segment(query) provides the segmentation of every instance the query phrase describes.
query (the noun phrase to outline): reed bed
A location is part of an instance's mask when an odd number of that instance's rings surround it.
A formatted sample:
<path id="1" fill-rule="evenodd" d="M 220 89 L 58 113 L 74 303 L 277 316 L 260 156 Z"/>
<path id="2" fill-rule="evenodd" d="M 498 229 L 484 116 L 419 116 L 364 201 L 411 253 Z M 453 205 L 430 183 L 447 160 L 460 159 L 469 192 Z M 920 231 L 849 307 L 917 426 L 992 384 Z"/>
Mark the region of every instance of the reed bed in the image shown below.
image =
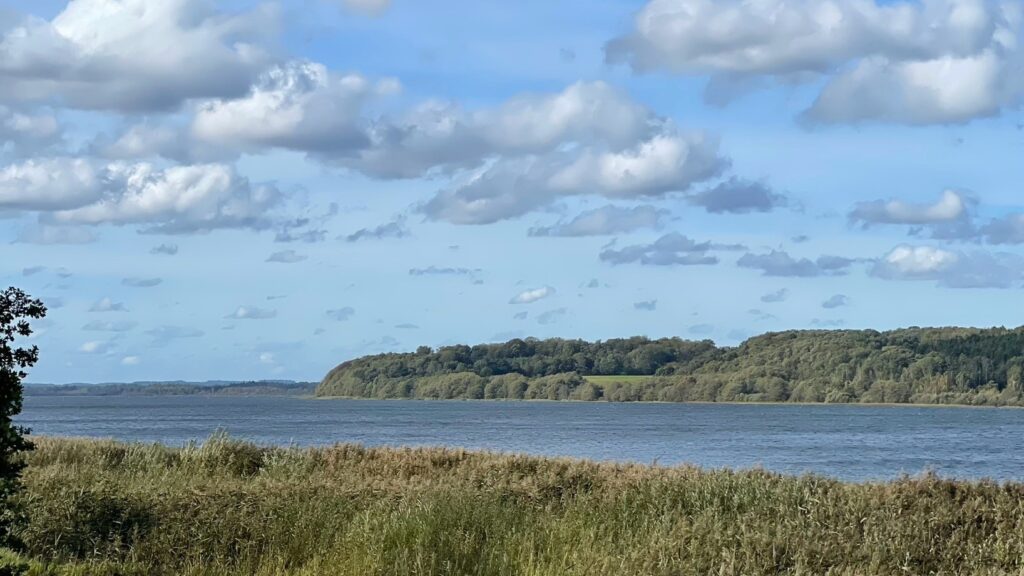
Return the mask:
<path id="1" fill-rule="evenodd" d="M 39 438 L 30 456 L 20 505 L 28 520 L 18 532 L 22 549 L 0 553 L 0 574 L 105 576 L 146 574 L 219 575 L 757 575 L 1024 574 L 1024 484 L 952 481 L 929 475 L 881 483 L 846 483 L 816 476 L 789 477 L 758 470 L 740 471 L 603 463 L 434 448 L 369 448 L 353 445 L 312 448 L 263 447 L 219 435 L 181 448 L 98 440 Z"/>

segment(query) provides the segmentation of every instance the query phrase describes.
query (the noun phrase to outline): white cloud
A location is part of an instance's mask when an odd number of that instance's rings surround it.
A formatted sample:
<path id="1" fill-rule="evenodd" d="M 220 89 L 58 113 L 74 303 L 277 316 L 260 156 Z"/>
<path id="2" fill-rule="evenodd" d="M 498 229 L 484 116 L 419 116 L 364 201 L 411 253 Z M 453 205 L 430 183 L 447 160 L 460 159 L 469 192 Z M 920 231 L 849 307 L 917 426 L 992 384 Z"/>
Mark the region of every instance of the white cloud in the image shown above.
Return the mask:
<path id="1" fill-rule="evenodd" d="M 511 304 L 527 304 L 535 302 L 548 297 L 555 293 L 555 289 L 549 286 L 545 286 L 539 288 L 527 290 L 520 293 L 513 297 L 509 302 Z"/>
<path id="2" fill-rule="evenodd" d="M 101 177 L 91 163 L 84 159 L 62 158 L 30 160 L 0 168 L 0 208 L 19 210 L 51 210 L 77 207 L 96 199 L 102 191 Z"/>
<path id="3" fill-rule="evenodd" d="M 960 258 L 955 253 L 934 247 L 901 245 L 895 248 L 879 263 L 881 267 L 876 269 L 877 274 L 905 277 L 930 276 L 949 269 L 956 265 Z"/>
<path id="4" fill-rule="evenodd" d="M 253 185 L 228 166 L 219 164 L 176 166 L 161 170 L 149 163 L 132 164 L 117 162 L 103 168 L 103 194 L 87 199 L 71 186 L 63 188 L 65 207 L 48 214 L 54 222 L 69 224 L 148 224 L 147 230 L 168 233 L 183 233 L 225 228 L 261 228 L 269 225 L 267 211 L 280 201 L 280 193 L 271 186 Z M 58 204 L 61 195 L 55 189 L 50 204 Z"/>
<path id="5" fill-rule="evenodd" d="M 917 124 L 961 122 L 996 113 L 1019 102 L 1024 94 L 1017 40 L 1021 30 L 1021 11 L 1018 3 L 977 0 L 932 0 L 884 3 L 866 0 L 650 0 L 637 14 L 631 31 L 607 44 L 608 61 L 628 63 L 636 72 L 666 70 L 675 74 L 710 75 L 709 98 L 728 96 L 732 92 L 757 86 L 759 78 L 783 83 L 826 77 L 827 84 L 805 117 L 820 122 L 886 121 Z"/>
<path id="6" fill-rule="evenodd" d="M 602 195 L 612 197 L 629 197 L 659 195 L 667 192 L 684 190 L 694 183 L 715 175 L 724 167 L 718 153 L 718 140 L 708 138 L 701 134 L 684 135 L 665 133 L 625 150 L 585 153 L 553 174 L 547 182 L 553 191 L 568 194 L 579 194 L 592 190 Z"/>
<path id="7" fill-rule="evenodd" d="M 258 72 L 270 59 L 257 42 L 274 32 L 276 17 L 273 8 L 265 7 L 242 13 L 218 12 L 210 0 L 119 0 L 72 0 L 51 22 L 29 17 L 0 34 L 0 100 L 58 101 L 79 108 L 141 111 L 173 109 L 189 98 L 238 96 L 244 93 Z"/>
<path id="8" fill-rule="evenodd" d="M 141 357 L 137 356 L 126 356 L 121 359 L 121 364 L 127 366 L 133 366 L 137 365 L 141 363 Z"/>
<path id="9" fill-rule="evenodd" d="M 865 225 L 876 224 L 929 224 L 955 221 L 967 215 L 967 201 L 963 195 L 953 190 L 945 190 L 939 200 L 932 204 L 920 204 L 908 203 L 898 200 L 879 200 L 857 204 L 849 215 L 851 221 L 864 223 Z"/>
<path id="10" fill-rule="evenodd" d="M 624 93 L 603 82 L 578 82 L 556 93 L 520 95 L 496 107 L 475 111 L 465 111 L 453 103 L 427 102 L 396 118 L 385 118 L 371 124 L 368 131 L 371 144 L 353 157 L 337 158 L 340 164 L 380 178 L 415 178 L 434 171 L 449 171 L 480 166 L 489 158 L 548 153 L 573 143 L 591 146 L 601 144 L 612 150 L 623 150 L 653 136 L 664 122 Z"/>
<path id="11" fill-rule="evenodd" d="M 558 151 L 539 157 L 533 156 L 497 161 L 462 184 L 442 191 L 421 207 L 421 211 L 430 218 L 458 224 L 485 224 L 516 217 L 545 206 L 562 196 L 594 194 L 610 198 L 638 198 L 658 196 L 688 189 L 692 184 L 715 176 L 728 166 L 728 161 L 718 155 L 718 140 L 702 134 L 680 134 L 666 131 L 627 149 L 615 151 L 576 148 L 569 152 Z"/>
<path id="12" fill-rule="evenodd" d="M 981 54 L 962 58 L 947 56 L 934 60 L 903 62 L 893 62 L 875 58 L 860 62 L 854 69 L 833 77 L 804 116 L 810 120 L 834 123 L 853 123 L 865 121 L 886 121 L 913 124 L 938 124 L 961 123 L 977 118 L 997 115 L 1005 108 L 1016 106 L 1024 96 L 1024 81 L 1018 77 L 1022 70 L 1020 56 L 1002 56 L 992 49 Z"/>
<path id="13" fill-rule="evenodd" d="M 981 251 L 965 252 L 954 252 L 929 246 L 918 246 L 900 245 L 883 258 L 877 261 L 871 272 L 873 276 L 890 280 L 910 280 L 933 281 L 940 286 L 950 288 L 1009 288 L 1018 286 L 1024 275 L 1024 258 L 1014 254 Z"/>
<path id="14" fill-rule="evenodd" d="M 197 139 L 215 144 L 234 146 L 242 149 L 283 148 L 327 154 L 347 154 L 369 143 L 361 117 L 363 105 L 372 96 L 389 93 L 397 88 L 394 80 L 387 80 L 375 83 L 359 75 L 336 75 L 320 63 L 293 61 L 265 72 L 246 97 L 238 99 L 208 101 L 199 105 L 192 126 L 192 132 Z"/>

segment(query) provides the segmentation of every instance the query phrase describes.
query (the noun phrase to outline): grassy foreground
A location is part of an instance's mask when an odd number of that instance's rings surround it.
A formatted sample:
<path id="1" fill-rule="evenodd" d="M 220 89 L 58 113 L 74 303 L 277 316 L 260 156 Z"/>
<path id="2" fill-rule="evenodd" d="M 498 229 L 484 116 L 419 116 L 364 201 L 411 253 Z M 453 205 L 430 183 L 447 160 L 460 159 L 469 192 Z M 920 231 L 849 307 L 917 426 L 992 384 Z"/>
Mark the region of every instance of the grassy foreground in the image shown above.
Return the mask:
<path id="1" fill-rule="evenodd" d="M 27 564 L 29 574 L 104 575 L 159 574 L 214 575 L 406 575 L 410 574 L 539 575 L 751 575 L 1024 574 L 1024 485 L 949 481 L 930 476 L 878 484 L 851 484 L 815 477 L 789 477 L 758 471 L 735 472 L 609 464 L 438 449 L 370 449 L 346 444 L 322 449 L 264 448 L 216 436 L 205 443 L 179 449 L 104 441 L 41 438 L 30 460 L 22 503 L 31 520 L 20 533 L 25 548 L 19 556 L 5 552 L 0 564 Z"/>

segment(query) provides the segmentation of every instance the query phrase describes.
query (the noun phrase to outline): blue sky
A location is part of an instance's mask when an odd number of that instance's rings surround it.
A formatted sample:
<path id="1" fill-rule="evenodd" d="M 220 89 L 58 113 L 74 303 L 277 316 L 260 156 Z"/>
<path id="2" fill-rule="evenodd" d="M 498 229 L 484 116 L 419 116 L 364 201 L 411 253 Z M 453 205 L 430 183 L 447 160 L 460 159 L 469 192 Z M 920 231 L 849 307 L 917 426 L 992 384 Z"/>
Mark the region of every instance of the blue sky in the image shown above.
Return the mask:
<path id="1" fill-rule="evenodd" d="M 22 287 L 51 306 L 35 337 L 43 356 L 29 380 L 41 382 L 264 378 L 317 379 L 341 360 L 369 353 L 524 337 L 681 336 L 732 344 L 765 331 L 799 328 L 889 328 L 917 325 L 1015 326 L 1024 323 L 1019 301 L 1024 280 L 1024 114 L 1023 6 L 1020 1 L 946 0 L 874 3 L 869 0 L 615 0 L 610 2 L 309 0 L 285 3 L 197 0 L 74 0 L 0 4 L 0 283 Z"/>

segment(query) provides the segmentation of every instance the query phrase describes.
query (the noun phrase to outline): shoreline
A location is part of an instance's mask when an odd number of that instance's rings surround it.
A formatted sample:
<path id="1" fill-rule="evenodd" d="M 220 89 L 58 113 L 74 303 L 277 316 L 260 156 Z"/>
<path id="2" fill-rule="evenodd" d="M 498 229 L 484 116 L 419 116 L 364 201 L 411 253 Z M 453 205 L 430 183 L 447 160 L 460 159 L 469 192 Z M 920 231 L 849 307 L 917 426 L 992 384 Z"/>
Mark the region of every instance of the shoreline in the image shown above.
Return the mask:
<path id="1" fill-rule="evenodd" d="M 819 402 L 791 402 L 769 401 L 744 402 L 740 401 L 698 401 L 678 402 L 651 400 L 624 401 L 588 400 L 567 399 L 563 400 L 537 399 L 492 399 L 458 398 L 452 399 L 430 398 L 377 398 L 346 396 L 304 396 L 293 396 L 303 400 L 326 401 L 339 400 L 405 402 L 458 402 L 481 403 L 550 403 L 626 405 L 641 404 L 668 405 L 715 405 L 738 406 L 809 406 L 814 407 L 825 406 L 834 407 L 845 406 L 852 407 L 911 408 L 949 408 L 990 409 L 1022 409 L 1024 406 L 1012 405 L 991 405 L 920 403 L 882 403 L 860 402 L 839 403 Z"/>

